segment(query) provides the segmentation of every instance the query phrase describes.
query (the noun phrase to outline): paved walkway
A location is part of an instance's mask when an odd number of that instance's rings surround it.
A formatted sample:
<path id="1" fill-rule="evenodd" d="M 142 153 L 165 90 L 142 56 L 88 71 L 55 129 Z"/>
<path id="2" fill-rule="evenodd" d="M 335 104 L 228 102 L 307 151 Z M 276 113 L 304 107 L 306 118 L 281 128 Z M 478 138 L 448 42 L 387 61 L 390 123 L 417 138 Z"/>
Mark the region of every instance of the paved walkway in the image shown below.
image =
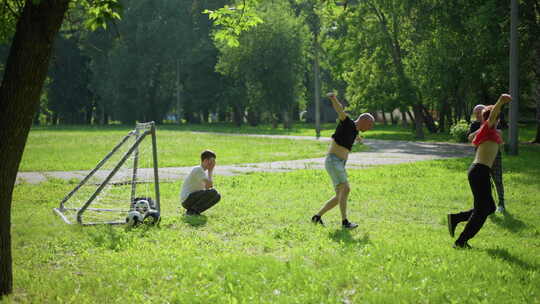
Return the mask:
<path id="1" fill-rule="evenodd" d="M 471 156 L 474 151 L 470 145 L 462 144 L 427 142 L 417 142 L 365 139 L 363 143 L 372 148 L 367 152 L 350 153 L 347 164 L 347 168 L 356 169 L 377 165 L 382 165 L 404 163 L 436 159 Z M 217 165 L 215 175 L 235 175 L 252 172 L 283 172 L 301 169 L 324 169 L 324 157 L 319 158 L 259 163 L 251 163 L 232 165 Z M 45 181 L 49 178 L 72 179 L 81 179 L 90 171 L 72 171 L 66 172 L 60 171 L 38 172 L 18 172 L 17 183 L 22 181 L 35 184 Z M 191 167 L 171 167 L 167 168 L 159 168 L 159 176 L 161 181 L 174 181 L 182 178 L 189 173 Z M 303 136 L 268 135 L 255 135 L 233 134 L 239 136 L 245 136 L 279 138 L 302 140 L 318 140 L 313 137 Z M 141 176 L 150 176 L 150 169 L 141 169 Z M 320 138 L 319 141 L 330 141 L 330 138 Z M 125 176 L 129 173 L 120 173 Z M 101 172 L 106 175 L 109 172 Z"/>

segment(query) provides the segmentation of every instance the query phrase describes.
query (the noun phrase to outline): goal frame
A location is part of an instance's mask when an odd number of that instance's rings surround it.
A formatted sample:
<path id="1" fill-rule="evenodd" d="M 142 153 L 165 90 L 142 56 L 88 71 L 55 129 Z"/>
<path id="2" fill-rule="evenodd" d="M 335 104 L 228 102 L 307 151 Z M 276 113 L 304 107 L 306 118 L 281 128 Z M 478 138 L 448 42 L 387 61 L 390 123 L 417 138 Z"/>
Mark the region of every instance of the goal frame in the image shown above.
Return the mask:
<path id="1" fill-rule="evenodd" d="M 160 211 L 160 197 L 157 150 L 156 133 L 155 123 L 153 121 L 145 123 L 137 123 L 135 130 L 131 130 L 81 181 L 77 186 L 64 197 L 57 208 L 53 208 L 53 212 L 59 216 L 62 220 L 68 224 L 92 225 L 105 224 L 125 224 L 124 220 L 99 222 L 83 221 L 83 215 L 86 210 L 90 210 L 100 212 L 125 212 L 125 210 L 110 209 L 102 208 L 91 208 L 91 204 L 129 158 L 133 153 L 133 170 L 130 181 L 131 185 L 130 210 L 133 208 L 133 201 L 136 196 L 137 178 L 137 174 L 139 158 L 139 145 L 147 136 L 151 136 L 152 154 L 153 180 L 154 183 L 155 207 L 158 212 Z M 126 144 L 126 143 L 131 136 L 136 136 L 136 139 L 129 149 L 118 162 L 85 203 L 79 208 L 66 208 L 65 204 L 82 186 L 86 184 L 95 173 L 110 159 L 113 154 Z M 76 217 L 76 222 L 69 219 L 64 213 L 66 210 L 77 210 Z"/>

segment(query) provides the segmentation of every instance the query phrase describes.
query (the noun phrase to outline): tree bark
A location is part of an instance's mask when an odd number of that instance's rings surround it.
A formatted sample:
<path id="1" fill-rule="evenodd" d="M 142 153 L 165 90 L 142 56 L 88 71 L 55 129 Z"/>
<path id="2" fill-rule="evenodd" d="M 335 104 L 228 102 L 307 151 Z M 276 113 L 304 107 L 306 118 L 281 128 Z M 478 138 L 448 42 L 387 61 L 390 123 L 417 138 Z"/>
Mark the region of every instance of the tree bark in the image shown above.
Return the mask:
<path id="1" fill-rule="evenodd" d="M 430 133 L 436 133 L 437 131 L 437 127 L 431 114 L 426 107 L 422 104 L 420 105 L 421 107 L 423 116 L 423 120 Z"/>
<path id="2" fill-rule="evenodd" d="M 535 71 L 536 77 L 535 91 L 536 107 L 536 111 L 537 127 L 535 139 L 531 142 L 536 143 L 540 143 L 540 42 L 538 41 L 537 40 L 536 47 L 536 64 L 535 62 L 536 67 Z"/>
<path id="3" fill-rule="evenodd" d="M 402 125 L 405 129 L 406 127 L 407 129 L 408 125 L 406 114 L 406 111 L 404 110 L 400 110 L 401 114 L 402 121 Z"/>
<path id="4" fill-rule="evenodd" d="M 47 0 L 34 5 L 34 1 L 25 1 L 25 5 L 17 23 L 16 30 L 6 63 L 3 79 L 0 89 L 0 214 L 0 297 L 12 293 L 11 219 L 11 203 L 15 180 L 30 127 L 35 113 L 39 105 L 40 95 L 47 72 L 54 39 L 59 29 L 68 6 L 69 0 Z"/>
<path id="5" fill-rule="evenodd" d="M 234 124 L 237 126 L 241 126 L 243 124 L 244 116 L 244 109 L 242 106 L 238 105 L 234 105 L 233 108 L 233 116 L 232 114 Z"/>
<path id="6" fill-rule="evenodd" d="M 415 137 L 418 139 L 424 139 L 423 122 L 422 105 L 420 104 L 415 104 L 414 106 L 413 104 L 413 109 L 415 120 L 414 118 L 415 126 Z"/>

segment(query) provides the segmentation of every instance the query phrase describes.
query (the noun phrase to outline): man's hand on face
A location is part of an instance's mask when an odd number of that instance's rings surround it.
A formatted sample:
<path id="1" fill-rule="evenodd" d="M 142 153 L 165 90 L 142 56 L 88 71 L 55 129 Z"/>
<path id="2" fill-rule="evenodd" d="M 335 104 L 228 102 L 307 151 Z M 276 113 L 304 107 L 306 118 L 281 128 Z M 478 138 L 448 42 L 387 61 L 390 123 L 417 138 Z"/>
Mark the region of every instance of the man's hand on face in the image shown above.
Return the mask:
<path id="1" fill-rule="evenodd" d="M 212 171 L 211 172 L 214 170 L 216 163 L 215 159 L 209 159 L 208 162 L 208 171 Z"/>

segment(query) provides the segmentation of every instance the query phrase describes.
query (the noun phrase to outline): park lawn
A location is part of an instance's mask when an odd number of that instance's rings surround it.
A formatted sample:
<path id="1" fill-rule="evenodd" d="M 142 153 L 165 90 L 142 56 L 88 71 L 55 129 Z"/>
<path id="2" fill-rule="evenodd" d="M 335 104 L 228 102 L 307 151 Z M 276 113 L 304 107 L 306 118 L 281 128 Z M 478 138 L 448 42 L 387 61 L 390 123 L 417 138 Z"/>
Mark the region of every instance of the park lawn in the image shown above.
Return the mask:
<path id="1" fill-rule="evenodd" d="M 260 173 L 216 178 L 215 183 L 223 198 L 220 203 L 200 217 L 181 216 L 177 200 L 180 183 L 161 183 L 163 222 L 160 227 L 139 227 L 132 230 L 110 226 L 89 227 L 67 226 L 50 211 L 74 185 L 64 181 L 54 180 L 39 185 L 21 184 L 15 187 L 12 211 L 12 225 L 14 268 L 14 294 L 3 302 L 48 303 L 437 303 L 540 303 L 540 146 L 520 146 L 520 157 L 505 156 L 504 161 L 508 214 L 493 214 L 479 233 L 470 243 L 474 250 L 453 250 L 445 221 L 445 214 L 471 208 L 472 200 L 466 174 L 471 159 L 441 160 L 349 170 L 351 189 L 348 218 L 361 224 L 355 231 L 340 230 L 338 210 L 334 210 L 324 217 L 327 227 L 313 226 L 308 219 L 332 193 L 325 170 L 304 170 L 285 173 Z M 460 223 L 457 234 L 464 228 Z"/>
<path id="2" fill-rule="evenodd" d="M 315 125 L 307 123 L 295 123 L 291 129 L 284 129 L 281 125 L 277 128 L 274 128 L 270 125 L 260 125 L 256 127 L 245 125 L 238 127 L 231 124 L 223 123 L 212 123 L 208 124 L 164 125 L 160 127 L 167 130 L 176 130 L 191 131 L 246 134 L 266 134 L 281 135 L 304 136 L 315 136 Z M 417 141 L 411 128 L 395 125 L 377 123 L 373 129 L 362 134 L 363 137 L 370 139 L 395 140 Z M 521 124 L 519 127 L 519 134 L 520 142 L 527 142 L 532 140 L 536 133 L 536 125 L 532 124 Z M 431 134 L 427 129 L 424 130 L 425 139 L 421 141 L 442 142 L 455 142 L 455 140 L 448 132 Z M 321 125 L 321 137 L 330 137 L 333 133 L 337 123 L 325 123 Z"/>
<path id="3" fill-rule="evenodd" d="M 238 128 L 228 124 L 209 124 L 205 125 L 166 125 L 158 126 L 157 138 L 159 167 L 191 166 L 197 164 L 197 157 L 201 151 L 208 148 L 217 152 L 219 165 L 301 159 L 319 157 L 326 154 L 328 143 L 304 140 L 230 136 L 234 134 L 261 134 L 307 136 L 313 136 L 314 132 L 309 124 L 296 124 L 292 130 L 276 129 L 264 125 L 257 127 L 242 126 Z M 115 125 L 111 126 L 82 126 L 38 127 L 32 129 L 29 134 L 19 171 L 53 171 L 86 170 L 92 169 L 129 131 L 131 127 Z M 370 139 L 405 140 L 415 140 L 409 129 L 390 125 L 376 125 L 373 130 L 363 133 L 363 137 Z M 520 142 L 530 141 L 535 135 L 535 125 L 528 125 L 520 128 Z M 454 141 L 447 133 L 432 134 L 426 133 L 426 141 Z M 324 124 L 323 137 L 330 137 L 334 130 L 336 124 Z M 369 150 L 365 145 L 354 145 L 353 152 Z M 212 132 L 212 134 L 202 134 L 198 132 Z"/>
<path id="4" fill-rule="evenodd" d="M 275 129 L 270 125 L 261 125 L 254 127 L 247 125 L 243 125 L 239 127 L 230 124 L 222 123 L 213 123 L 209 124 L 168 125 L 163 127 L 172 130 L 178 129 L 183 130 L 210 132 L 230 133 L 251 134 L 268 134 L 281 135 L 304 136 L 316 136 L 314 124 L 306 123 L 295 123 L 291 129 L 284 129 L 281 125 Z M 400 140 L 415 140 L 414 135 L 410 128 L 404 128 L 400 125 L 386 125 L 377 123 L 373 129 L 362 134 L 363 137 L 373 139 Z M 431 134 L 425 129 L 426 141 L 452 141 L 451 135 L 445 133 Z M 336 127 L 337 123 L 325 123 L 321 125 L 321 137 L 330 137 L 333 133 Z"/>
<path id="5" fill-rule="evenodd" d="M 158 163 L 160 167 L 175 167 L 196 165 L 199 161 L 199 155 L 205 149 L 210 149 L 216 152 L 219 165 L 236 164 L 312 158 L 324 156 L 328 148 L 328 142 L 305 140 L 281 139 L 233 136 L 225 134 L 203 134 L 158 127 L 157 135 L 158 157 Z M 62 171 L 92 169 L 129 131 L 128 127 L 112 126 L 114 127 L 77 127 L 55 128 L 39 128 L 31 130 L 25 149 L 19 171 Z M 362 151 L 368 148 L 359 144 L 355 146 L 354 151 Z"/>

